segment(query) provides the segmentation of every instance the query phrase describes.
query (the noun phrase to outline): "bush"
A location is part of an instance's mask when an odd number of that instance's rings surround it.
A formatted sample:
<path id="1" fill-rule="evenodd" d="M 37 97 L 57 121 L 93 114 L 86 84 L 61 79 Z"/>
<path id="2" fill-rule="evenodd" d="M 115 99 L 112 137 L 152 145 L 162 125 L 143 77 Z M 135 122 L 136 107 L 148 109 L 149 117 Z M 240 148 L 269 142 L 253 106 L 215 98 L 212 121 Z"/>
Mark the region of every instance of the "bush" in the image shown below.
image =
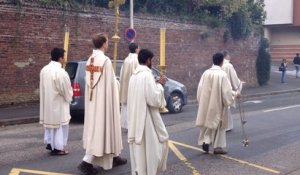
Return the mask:
<path id="1" fill-rule="evenodd" d="M 256 71 L 258 84 L 261 86 L 264 85 L 266 85 L 270 79 L 271 61 L 271 57 L 268 51 L 267 50 L 269 46 L 268 41 L 266 38 L 262 38 L 260 42 L 260 45 L 256 62 Z"/>
<path id="2" fill-rule="evenodd" d="M 249 13 L 247 10 L 246 6 L 245 6 L 242 8 L 237 12 L 233 13 L 228 22 L 232 38 L 235 40 L 239 40 L 244 39 L 248 37 L 252 30 L 252 26 L 250 16 L 249 18 Z"/>

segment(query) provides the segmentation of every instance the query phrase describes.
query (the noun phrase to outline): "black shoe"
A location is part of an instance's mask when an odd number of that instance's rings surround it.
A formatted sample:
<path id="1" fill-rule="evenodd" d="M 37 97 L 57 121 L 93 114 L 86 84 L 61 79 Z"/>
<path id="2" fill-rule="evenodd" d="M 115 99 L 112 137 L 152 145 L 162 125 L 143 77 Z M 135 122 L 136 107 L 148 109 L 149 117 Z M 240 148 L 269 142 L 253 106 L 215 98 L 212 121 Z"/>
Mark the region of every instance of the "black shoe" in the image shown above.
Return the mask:
<path id="1" fill-rule="evenodd" d="M 205 142 L 203 142 L 202 146 L 203 152 L 204 150 L 207 154 L 209 151 L 209 144 L 205 144 Z"/>
<path id="2" fill-rule="evenodd" d="M 118 157 L 114 157 L 113 160 L 113 167 L 114 167 L 126 164 L 127 163 L 127 159 L 123 158 L 122 159 L 119 155 Z"/>
<path id="3" fill-rule="evenodd" d="M 70 153 L 66 150 L 59 150 L 55 149 L 51 151 L 50 154 L 50 155 L 57 156 L 67 155 Z"/>
<path id="4" fill-rule="evenodd" d="M 214 154 L 227 154 L 227 151 L 224 149 L 219 147 L 214 149 Z"/>
<path id="5" fill-rule="evenodd" d="M 51 145 L 49 144 L 47 144 L 46 149 L 51 151 L 52 149 Z"/>
<path id="6" fill-rule="evenodd" d="M 98 170 L 93 167 L 93 165 L 84 161 L 82 161 L 78 166 L 77 168 L 85 175 L 96 175 L 98 172 Z"/>

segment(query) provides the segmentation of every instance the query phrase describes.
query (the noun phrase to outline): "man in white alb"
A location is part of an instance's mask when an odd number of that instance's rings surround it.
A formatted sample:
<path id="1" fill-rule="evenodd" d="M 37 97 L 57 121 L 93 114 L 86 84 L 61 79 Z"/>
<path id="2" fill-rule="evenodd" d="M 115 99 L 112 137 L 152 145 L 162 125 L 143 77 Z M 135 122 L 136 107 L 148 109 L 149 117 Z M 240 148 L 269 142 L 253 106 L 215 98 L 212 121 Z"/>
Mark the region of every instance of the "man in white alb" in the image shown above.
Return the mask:
<path id="1" fill-rule="evenodd" d="M 240 81 L 234 68 L 230 61 L 231 59 L 230 55 L 229 55 L 228 51 L 223 51 L 224 58 L 224 62 L 223 63 L 222 68 L 226 73 L 229 80 L 231 84 L 233 92 L 234 91 L 239 91 L 239 93 L 241 93 L 242 87 L 242 81 Z M 230 107 L 229 106 L 228 115 L 228 126 L 227 131 L 229 131 L 233 129 L 233 121 L 232 116 L 230 111 Z M 235 107 L 235 103 L 234 102 L 232 106 Z"/>
<path id="2" fill-rule="evenodd" d="M 120 120 L 120 114 L 119 93 L 117 81 L 111 61 L 105 54 L 108 48 L 108 37 L 104 34 L 99 33 L 93 36 L 93 43 L 95 47 L 92 54 L 89 58 L 86 64 L 86 71 L 85 102 L 85 107 L 83 139 L 83 146 L 86 151 L 86 153 L 81 163 L 78 168 L 83 174 L 97 174 L 98 172 L 94 165 L 101 167 L 105 170 L 110 169 L 115 166 L 126 164 L 127 160 L 120 157 L 119 156 L 123 148 L 122 143 Z"/>
<path id="3" fill-rule="evenodd" d="M 196 126 L 200 127 L 200 135 L 198 140 L 198 144 L 202 145 L 202 149 L 206 152 L 209 152 L 209 145 L 212 145 L 214 149 L 214 154 L 225 154 L 228 152 L 225 150 L 226 146 L 226 131 L 228 123 L 227 118 L 227 111 L 229 106 L 234 102 L 234 98 L 239 96 L 238 92 L 232 91 L 232 88 L 225 72 L 221 69 L 224 59 L 223 54 L 219 53 L 213 54 L 213 66 L 209 69 L 204 72 L 200 80 L 198 87 L 197 95 L 197 99 L 199 104 L 197 117 L 196 122 Z"/>
<path id="4" fill-rule="evenodd" d="M 64 53 L 65 51 L 61 48 L 54 48 L 51 52 L 51 59 L 50 63 L 43 68 L 40 73 L 40 123 L 45 127 L 44 142 L 47 144 L 46 149 L 50 150 L 52 155 L 65 155 L 69 153 L 63 148 L 67 145 L 69 126 L 69 122 L 71 118 L 69 111 L 70 111 L 70 104 L 72 100 L 73 92 L 68 74 L 62 67 L 64 60 Z"/>
<path id="5" fill-rule="evenodd" d="M 130 53 L 129 54 L 125 59 L 121 69 L 120 76 L 120 102 L 122 106 L 121 109 L 121 127 L 125 129 L 128 129 L 127 124 L 127 102 L 128 88 L 129 80 L 136 68 L 139 64 L 138 59 L 139 46 L 135 43 L 130 43 L 129 45 L 129 49 Z"/>
<path id="6" fill-rule="evenodd" d="M 166 170 L 166 165 L 168 153 L 168 134 L 158 109 L 166 104 L 163 94 L 164 94 L 164 89 L 162 85 L 166 83 L 166 76 L 161 76 L 156 82 L 152 74 L 151 66 L 152 64 L 153 53 L 146 49 L 142 49 L 138 55 L 139 65 L 131 77 L 129 82 L 128 93 L 128 99 L 127 103 L 128 107 L 128 139 L 130 151 L 131 165 L 131 175 L 155 175 L 159 172 Z"/>

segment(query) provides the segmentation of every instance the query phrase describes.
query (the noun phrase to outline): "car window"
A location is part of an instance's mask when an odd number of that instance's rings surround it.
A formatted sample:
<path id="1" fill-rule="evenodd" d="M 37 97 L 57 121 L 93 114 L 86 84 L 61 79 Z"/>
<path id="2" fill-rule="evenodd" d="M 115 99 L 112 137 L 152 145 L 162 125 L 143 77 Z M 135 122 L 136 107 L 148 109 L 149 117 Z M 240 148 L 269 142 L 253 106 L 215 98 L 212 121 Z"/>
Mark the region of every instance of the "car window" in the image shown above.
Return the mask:
<path id="1" fill-rule="evenodd" d="M 71 80 L 73 80 L 75 78 L 78 65 L 78 63 L 67 63 L 66 68 L 65 69 L 67 73 L 68 73 Z"/>
<path id="2" fill-rule="evenodd" d="M 160 75 L 159 71 L 153 68 L 152 69 L 152 73 L 154 77 L 158 77 Z"/>

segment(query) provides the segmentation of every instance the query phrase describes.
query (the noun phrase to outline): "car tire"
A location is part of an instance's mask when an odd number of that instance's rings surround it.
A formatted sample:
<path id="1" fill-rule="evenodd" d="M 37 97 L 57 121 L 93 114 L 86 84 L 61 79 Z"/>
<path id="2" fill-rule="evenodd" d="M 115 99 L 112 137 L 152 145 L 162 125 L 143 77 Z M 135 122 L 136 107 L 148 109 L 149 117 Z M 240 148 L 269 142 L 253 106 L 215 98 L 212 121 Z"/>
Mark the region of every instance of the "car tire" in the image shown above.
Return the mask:
<path id="1" fill-rule="evenodd" d="M 169 98 L 167 105 L 168 110 L 172 113 L 177 113 L 181 112 L 183 105 L 183 98 L 181 94 L 176 92 L 174 92 L 174 94 L 173 92 Z"/>

